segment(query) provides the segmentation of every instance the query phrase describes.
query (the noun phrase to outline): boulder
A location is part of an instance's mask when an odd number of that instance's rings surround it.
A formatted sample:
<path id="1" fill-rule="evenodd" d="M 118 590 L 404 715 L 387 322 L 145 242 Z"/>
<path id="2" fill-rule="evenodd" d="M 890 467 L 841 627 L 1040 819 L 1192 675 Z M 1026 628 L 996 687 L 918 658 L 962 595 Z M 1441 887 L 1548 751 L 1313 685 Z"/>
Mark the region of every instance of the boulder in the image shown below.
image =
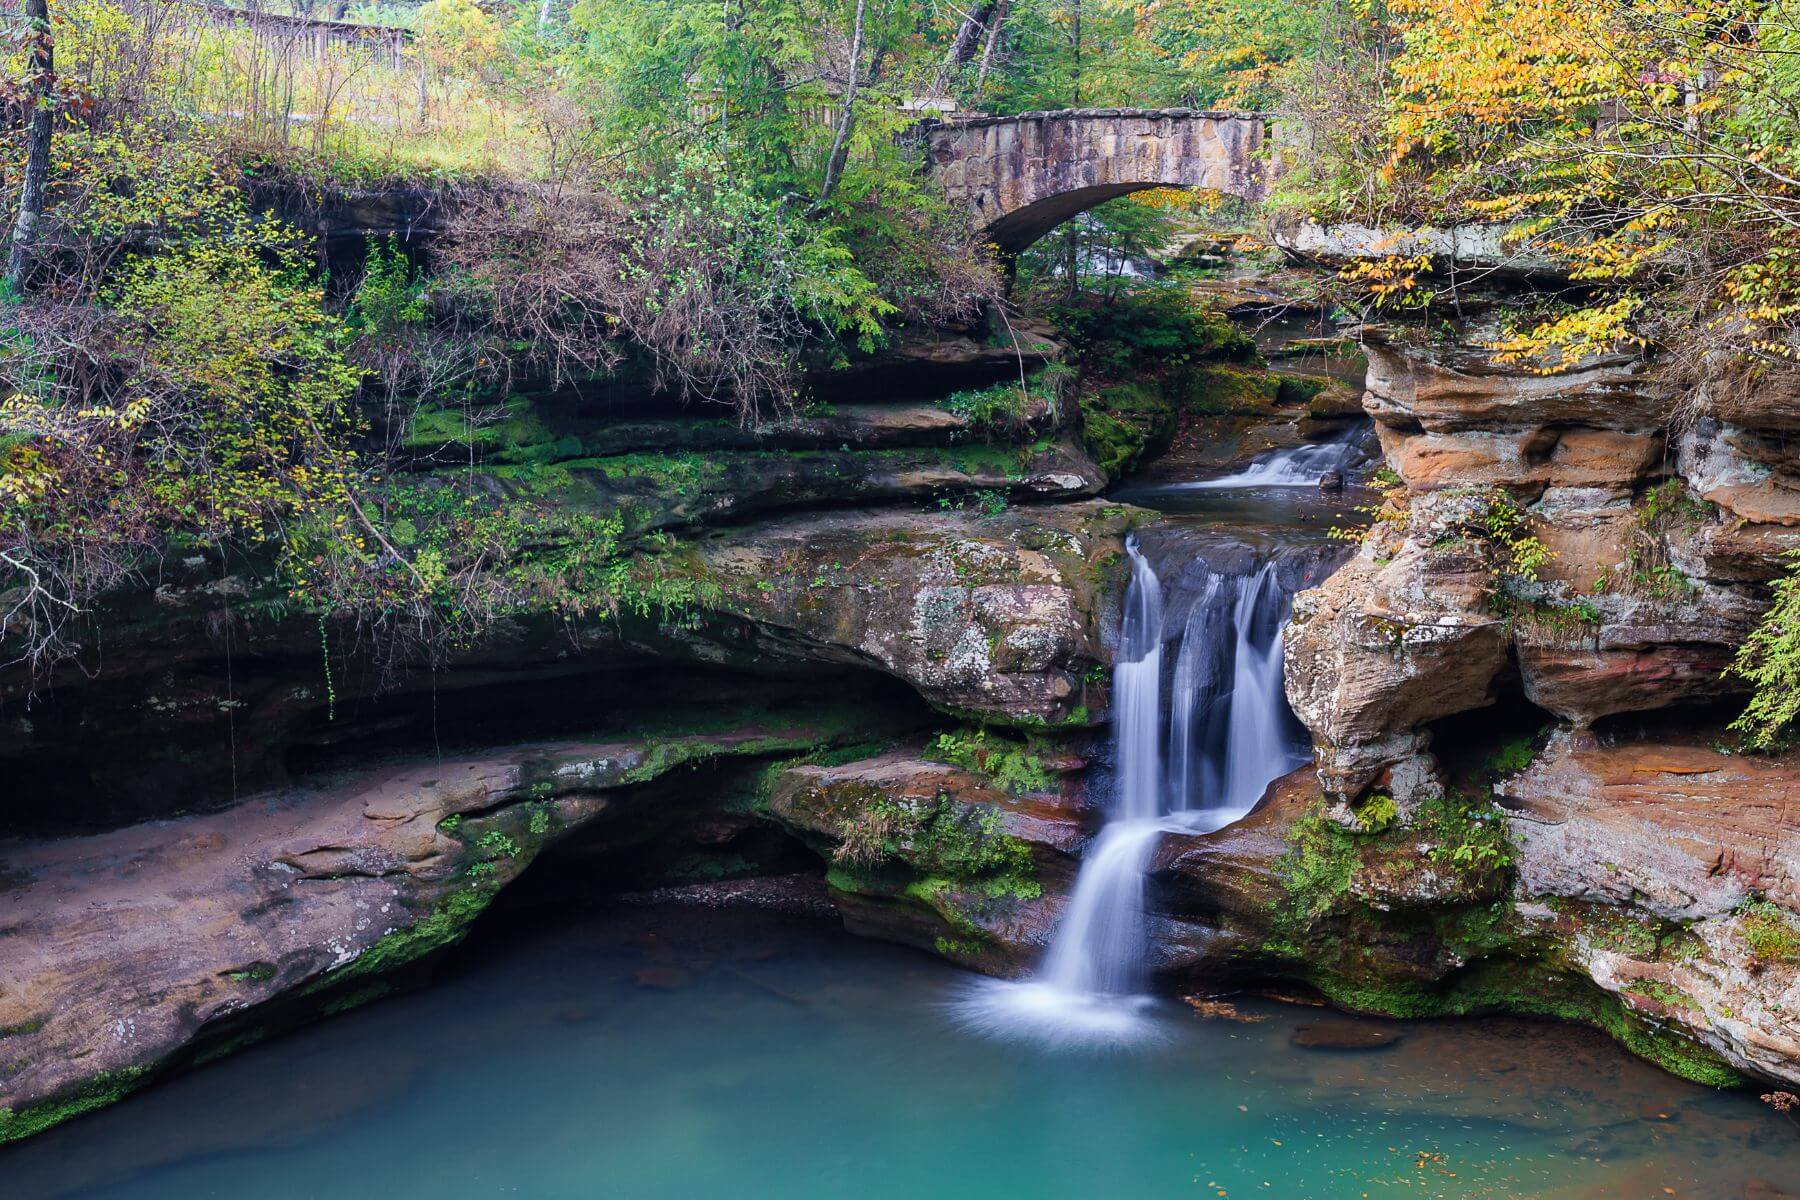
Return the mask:
<path id="1" fill-rule="evenodd" d="M 1089 829 L 1078 787 L 1017 796 L 980 773 L 929 760 L 923 747 L 913 746 L 838 766 L 792 766 L 773 783 L 769 812 L 827 858 L 833 898 L 852 932 L 918 946 L 990 973 L 1014 975 L 1027 971 L 1042 955 L 1073 880 L 1077 856 Z"/>
<path id="2" fill-rule="evenodd" d="M 1489 704 L 1508 661 L 1507 627 L 1484 603 L 1487 567 L 1477 555 L 1441 552 L 1423 537 L 1373 540 L 1320 587 L 1297 595 L 1284 639 L 1285 691 L 1296 714 L 1312 733 L 1320 778 L 1330 793 L 1355 796 L 1387 768 L 1422 752 L 1428 740 L 1421 727 L 1440 718 Z"/>
<path id="3" fill-rule="evenodd" d="M 704 611 L 627 632 L 627 641 L 655 653 L 682 653 L 715 664 L 816 662 L 871 668 L 903 679 L 935 706 L 1017 724 L 1084 724 L 1098 719 L 1103 697 L 1086 683 L 1091 667 L 1108 660 L 1124 534 L 1135 510 L 1090 503 L 979 514 L 970 510 L 940 514 L 850 512 L 802 515 L 721 533 L 692 545 L 677 568 L 717 587 L 719 596 Z"/>
<path id="4" fill-rule="evenodd" d="M 1578 732 L 1561 732 L 1529 768 L 1498 785 L 1515 841 L 1520 907 L 1566 944 L 1568 960 L 1623 1003 L 1707 1047 L 1739 1070 L 1792 1085 L 1800 1084 L 1800 829 L 1791 810 L 1800 791 L 1800 753 L 1756 758 L 1721 754 L 1690 729 L 1663 722 L 1630 739 L 1603 740 Z"/>

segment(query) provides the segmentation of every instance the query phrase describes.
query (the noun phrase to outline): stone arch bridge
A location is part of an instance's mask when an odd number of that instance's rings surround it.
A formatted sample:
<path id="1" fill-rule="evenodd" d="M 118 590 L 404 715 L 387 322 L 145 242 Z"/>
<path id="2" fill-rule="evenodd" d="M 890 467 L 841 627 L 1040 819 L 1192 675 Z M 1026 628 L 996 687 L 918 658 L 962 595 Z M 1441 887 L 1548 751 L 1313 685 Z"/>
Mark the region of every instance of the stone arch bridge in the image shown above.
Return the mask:
<path id="1" fill-rule="evenodd" d="M 1268 114 L 1195 110 L 1080 109 L 934 122 L 924 127 L 932 171 L 951 199 L 968 205 L 1003 253 L 1016 253 L 1068 218 L 1099 203 L 1131 192 L 1166 186 L 1213 190 L 1249 201 L 1262 200 L 1274 165 L 1266 160 L 1272 121 Z"/>

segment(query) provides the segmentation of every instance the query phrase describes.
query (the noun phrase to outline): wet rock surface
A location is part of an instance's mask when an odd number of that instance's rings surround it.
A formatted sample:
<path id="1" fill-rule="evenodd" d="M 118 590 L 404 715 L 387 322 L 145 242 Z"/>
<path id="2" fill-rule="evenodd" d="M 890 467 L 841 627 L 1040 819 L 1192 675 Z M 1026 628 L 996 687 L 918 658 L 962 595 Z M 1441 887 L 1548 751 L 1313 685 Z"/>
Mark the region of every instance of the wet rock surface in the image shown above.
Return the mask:
<path id="1" fill-rule="evenodd" d="M 353 779 L 256 797 L 224 812 L 139 825 L 88 838 L 0 843 L 0 939 L 7 948 L 0 969 L 0 1141 L 11 1140 L 118 1097 L 162 1071 L 305 1015 L 358 1003 L 389 990 L 391 974 L 459 939 L 492 898 L 547 846 L 596 821 L 625 820 L 632 841 L 644 786 L 672 770 L 718 759 L 796 754 L 832 742 L 828 728 L 756 728 L 654 740 L 541 744 L 386 769 Z"/>
<path id="2" fill-rule="evenodd" d="M 1546 926 L 1577 925 L 1578 955 L 1597 984 L 1657 1019 L 1687 1031 L 1743 1069 L 1791 1083 L 1800 1082 L 1800 922 L 1791 915 L 1800 905 L 1800 756 L 1744 757 L 1721 754 L 1690 734 L 1664 724 L 1634 738 L 1602 739 L 1584 733 L 1559 733 L 1529 768 L 1497 785 L 1518 849 L 1518 896 Z"/>

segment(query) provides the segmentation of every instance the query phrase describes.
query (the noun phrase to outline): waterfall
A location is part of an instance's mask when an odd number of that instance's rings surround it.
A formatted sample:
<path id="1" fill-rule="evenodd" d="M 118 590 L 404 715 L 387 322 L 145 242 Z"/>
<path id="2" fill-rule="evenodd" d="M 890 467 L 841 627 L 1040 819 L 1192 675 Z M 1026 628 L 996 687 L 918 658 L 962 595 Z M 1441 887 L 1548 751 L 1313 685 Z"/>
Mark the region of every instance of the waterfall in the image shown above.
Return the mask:
<path id="1" fill-rule="evenodd" d="M 1113 689 L 1114 733 L 1118 765 L 1112 820 L 1156 818 L 1161 808 L 1161 772 L 1160 735 L 1163 616 L 1161 584 L 1133 537 L 1126 547 L 1132 567 L 1124 608 L 1118 649 L 1115 659 Z"/>
<path id="2" fill-rule="evenodd" d="M 1085 857 L 1066 910 L 1037 978 L 1057 995 L 1073 999 L 1134 996 L 1141 988 L 1145 969 L 1144 924 L 1144 869 L 1164 826 L 1153 818 L 1112 821 L 1100 832 Z"/>
<path id="3" fill-rule="evenodd" d="M 1067 1045 L 1132 1041 L 1150 1030 L 1143 1016 L 1149 957 L 1146 943 L 1145 874 L 1160 835 L 1168 831 L 1204 832 L 1227 825 L 1249 812 L 1269 782 L 1306 760 L 1282 691 L 1281 633 L 1291 601 L 1273 558 L 1260 558 L 1247 573 L 1231 574 L 1201 566 L 1204 580 L 1188 602 L 1178 638 L 1165 627 L 1164 586 L 1134 538 L 1126 544 L 1132 567 L 1113 672 L 1115 771 L 1107 822 L 1085 855 L 1073 890 L 1038 974 L 1023 984 L 983 980 L 957 1008 L 964 1022 L 982 1031 L 1005 1036 L 1032 1036 Z M 1163 697 L 1165 646 L 1176 651 L 1166 715 Z"/>
<path id="4" fill-rule="evenodd" d="M 1251 574 L 1231 576 L 1210 571 L 1185 625 L 1174 673 L 1168 732 L 1169 785 L 1172 812 L 1230 813 L 1225 824 L 1253 807 L 1269 782 L 1304 763 L 1309 755 L 1286 704 L 1282 680 L 1281 633 L 1291 606 L 1291 594 L 1279 582 L 1276 560 L 1268 559 Z"/>
<path id="5" fill-rule="evenodd" d="M 1329 473 L 1344 474 L 1367 457 L 1359 445 L 1367 431 L 1363 424 L 1354 424 L 1330 441 L 1271 451 L 1258 457 L 1243 471 L 1217 479 L 1180 484 L 1181 488 L 1201 490 L 1265 487 L 1315 486 Z"/>
<path id="6" fill-rule="evenodd" d="M 1109 820 L 1088 853 L 1039 977 L 1054 990 L 1071 995 L 1120 995 L 1136 992 L 1143 972 L 1143 872 L 1159 833 L 1164 787 L 1161 753 L 1163 610 L 1160 582 L 1133 538 L 1126 545 L 1132 566 L 1114 668 L 1113 703 L 1117 768 Z"/>

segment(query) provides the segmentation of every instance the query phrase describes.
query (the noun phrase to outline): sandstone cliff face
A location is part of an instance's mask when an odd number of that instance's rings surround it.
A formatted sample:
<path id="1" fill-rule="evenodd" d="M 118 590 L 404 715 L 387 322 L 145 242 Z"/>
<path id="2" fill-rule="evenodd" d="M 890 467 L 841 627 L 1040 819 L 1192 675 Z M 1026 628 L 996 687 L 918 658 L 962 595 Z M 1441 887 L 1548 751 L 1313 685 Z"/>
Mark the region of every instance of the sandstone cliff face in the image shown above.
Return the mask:
<path id="1" fill-rule="evenodd" d="M 1792 1083 L 1800 1082 L 1800 923 L 1790 916 L 1800 904 L 1800 755 L 1732 759 L 1671 728 L 1650 741 L 1610 743 L 1579 732 L 1561 732 L 1529 769 L 1497 785 L 1518 850 L 1518 907 L 1525 920 L 1571 938 L 1571 957 L 1598 985 L 1641 1014 L 1684 1032 L 1743 1070 Z M 1611 922 L 1592 920 L 1597 911 L 1613 914 Z"/>
<path id="2" fill-rule="evenodd" d="M 1280 856 L 1245 877 L 1274 879 L 1272 926 L 1243 901 L 1220 903 L 1237 935 L 1231 956 L 1199 955 L 1196 970 L 1291 970 L 1349 1006 L 1389 1012 L 1538 1011 L 1597 1023 L 1640 1052 L 1695 1078 L 1725 1079 L 1710 1063 L 1792 1084 L 1800 1079 L 1795 968 L 1800 962 L 1800 846 L 1790 830 L 1793 756 L 1744 759 L 1723 750 L 1718 734 L 1738 697 L 1726 666 L 1769 602 L 1766 587 L 1800 546 L 1800 472 L 1785 440 L 1794 425 L 1794 378 L 1722 378 L 1683 398 L 1656 377 L 1654 362 L 1614 355 L 1545 376 L 1499 362 L 1479 344 L 1494 332 L 1478 323 L 1457 344 L 1367 328 L 1367 407 L 1396 480 L 1356 557 L 1318 589 L 1297 598 L 1286 645 L 1287 694 L 1315 740 L 1322 797 L 1272 799 L 1263 822 L 1287 823 Z M 1447 803 L 1505 830 L 1504 870 L 1472 894 L 1441 891 L 1442 838 L 1429 833 Z M 1446 768 L 1433 746 L 1439 721 L 1505 701 L 1515 722 L 1534 705 L 1550 732 L 1522 753 L 1459 723 L 1461 768 Z M 1220 849 L 1202 844 L 1171 852 L 1168 877 L 1190 888 Z M 1411 870 L 1391 856 L 1395 839 L 1414 841 Z M 1470 769 L 1468 760 L 1496 750 L 1503 769 Z M 1369 890 L 1389 862 L 1400 890 Z M 1392 830 L 1366 824 L 1391 798 Z M 1479 838 L 1451 857 L 1480 860 Z"/>
<path id="3" fill-rule="evenodd" d="M 707 414 L 613 408 L 606 397 L 510 397 L 473 420 L 429 411 L 405 432 L 408 479 L 420 488 L 456 487 L 553 535 L 570 514 L 618 522 L 621 566 L 680 584 L 689 602 L 602 610 L 578 619 L 517 616 L 433 661 L 374 661 L 355 627 L 288 613 L 268 573 L 241 559 L 171 558 L 140 591 L 116 596 L 82 662 L 44 689 L 18 671 L 0 672 L 0 772 L 12 783 L 0 848 L 0 1142 L 26 1135 L 247 1040 L 383 993 L 405 969 L 458 939 L 494 896 L 536 860 L 578 877 L 583 894 L 811 864 L 827 871 L 853 928 L 926 947 L 989 971 L 1020 971 L 1034 959 L 1064 897 L 1086 823 L 1081 753 L 1106 715 L 1105 675 L 1128 529 L 1148 513 L 1091 499 L 1107 479 L 1083 450 L 1078 407 L 1056 387 L 1034 387 L 995 421 L 953 404 L 908 399 L 899 379 L 929 395 L 1019 371 L 1018 357 L 967 344 L 890 356 L 881 399 L 857 393 L 751 430 Z M 921 736 L 949 728 L 978 747 L 966 768 L 932 759 Z M 1024 782 L 980 770 L 988 735 L 1018 747 Z"/>
<path id="4" fill-rule="evenodd" d="M 295 761 L 355 761 L 357 744 L 392 753 L 434 744 L 460 710 L 477 736 L 533 738 L 560 731 L 576 710 L 604 719 L 616 681 L 634 672 L 658 688 L 670 672 L 645 670 L 652 660 L 790 675 L 801 669 L 890 676 L 942 707 L 1001 721 L 1080 724 L 1099 718 L 1104 697 L 1082 681 L 1105 656 L 1102 639 L 1128 511 L 1085 501 L 1106 482 L 1081 445 L 1077 406 L 1056 387 L 1032 387 L 996 425 L 946 403 L 858 396 L 748 429 L 723 416 L 565 393 L 499 399 L 474 415 L 427 409 L 404 433 L 405 485 L 428 497 L 451 488 L 549 538 L 588 536 L 580 520 L 618 523 L 617 561 L 692 584 L 697 601 L 676 611 L 595 608 L 581 617 L 503 615 L 479 642 L 376 662 L 364 628 L 293 613 L 266 563 L 197 553 L 160 563 L 141 588 L 112 597 L 78 655 L 48 686 L 17 666 L 0 671 L 0 768 L 20 784 L 6 827 L 22 831 L 103 827 L 185 806 L 216 804 L 293 779 Z M 904 356 L 921 379 L 987 382 L 1021 370 L 1019 358 L 965 342 Z M 531 726 L 528 688 L 544 687 L 548 730 Z M 83 746 L 101 735 L 117 753 L 94 757 Z"/>
<path id="5" fill-rule="evenodd" d="M 701 604 L 570 624 L 516 620 L 435 671 L 386 680 L 336 667 L 336 712 L 323 684 L 317 623 L 261 616 L 259 579 L 204 559 L 177 564 L 121 610 L 93 676 L 70 680 L 0 729 L 0 768 L 29 763 L 50 807 L 87 794 L 78 824 L 121 825 L 179 780 L 197 808 L 226 801 L 226 774 L 256 796 L 236 807 L 59 843 L 0 842 L 0 1140 L 24 1135 L 242 1038 L 379 992 L 391 972 L 456 939 L 491 897 L 539 854 L 588 838 L 597 887 L 626 885 L 608 851 L 688 827 L 727 839 L 753 824 L 821 863 L 846 924 L 993 973 L 1020 974 L 1042 955 L 1096 821 L 1087 764 L 1103 723 L 1124 536 L 1150 514 L 1091 498 L 1107 479 L 1083 450 L 1075 404 L 1036 396 L 1004 434 L 938 404 L 849 403 L 750 432 L 724 421 L 509 411 L 479 425 L 414 430 L 415 471 L 429 478 L 445 458 L 495 502 L 623 515 L 665 576 L 691 582 Z M 1299 979 L 1345 1007 L 1403 1015 L 1512 1011 L 1588 1021 L 1683 1075 L 1723 1083 L 1737 1070 L 1800 1085 L 1800 856 L 1787 797 L 1800 779 L 1794 760 L 1733 758 L 1682 720 L 1638 726 L 1730 695 L 1722 670 L 1800 538 L 1800 485 L 1782 439 L 1800 426 L 1794 388 L 1781 380 L 1721 380 L 1705 417 L 1682 420 L 1644 361 L 1615 356 L 1553 376 L 1523 375 L 1470 344 L 1415 343 L 1371 329 L 1366 406 L 1399 482 L 1354 558 L 1296 603 L 1286 642 L 1287 692 L 1318 753 L 1237 826 L 1163 844 L 1149 883 L 1159 972 L 1190 988 Z M 1177 457 L 1214 466 L 1296 436 L 1304 417 L 1341 418 L 1340 395 L 1277 407 L 1226 392 L 1207 423 L 1176 432 Z M 1501 766 L 1468 767 L 1491 746 L 1437 744 L 1444 720 L 1502 702 L 1551 726 Z M 441 723 L 464 744 L 493 746 L 518 719 L 539 726 L 528 745 L 324 781 L 318 767 L 432 746 Z M 671 806 L 653 790 L 676 765 L 744 761 L 729 787 Z M 957 723 L 983 727 L 1030 769 L 1009 775 L 982 749 L 950 752 L 929 735 Z M 684 714 L 661 733 L 611 736 L 652 710 Z M 1549 552 L 1531 573 L 1516 561 L 1527 538 Z M 117 751 L 103 762 L 82 751 L 99 730 Z M 294 785 L 290 758 L 304 751 L 311 780 Z M 23 699 L 20 681 L 0 677 L 0 700 Z M 956 369 L 992 370 L 973 348 Z"/>
<path id="6" fill-rule="evenodd" d="M 842 712 L 818 711 L 819 724 L 749 726 L 710 734 L 532 745 L 395 767 L 342 781 L 264 794 L 221 813 L 139 825 L 92 837 L 43 842 L 0 842 L 0 936 L 8 948 L 0 963 L 0 1143 L 22 1137 L 121 1096 L 167 1070 L 254 1040 L 285 1023 L 363 1002 L 391 989 L 393 973 L 458 940 L 490 901 L 548 847 L 592 826 L 615 845 L 631 845 L 696 816 L 694 803 L 672 803 L 653 788 L 671 770 L 739 759 L 764 762 L 816 750 L 857 734 Z M 700 804 L 716 825 L 724 806 Z"/>
<path id="7" fill-rule="evenodd" d="M 1551 375 L 1531 375 L 1479 348 L 1479 326 L 1461 344 L 1408 343 L 1391 330 L 1364 331 L 1370 367 L 1365 401 L 1399 483 L 1353 565 L 1298 605 L 1289 640 L 1289 695 L 1321 747 L 1321 774 L 1329 792 L 1354 796 L 1396 766 L 1423 766 L 1430 721 L 1491 703 L 1505 686 L 1572 726 L 1731 695 L 1724 668 L 1768 602 L 1759 585 L 1776 576 L 1800 537 L 1786 506 L 1800 496 L 1768 442 L 1785 420 L 1779 399 L 1760 411 L 1741 399 L 1732 407 L 1736 419 L 1763 421 L 1761 434 L 1729 433 L 1713 418 L 1677 420 L 1675 400 L 1641 359 L 1613 355 Z M 1533 572 L 1515 570 L 1512 540 L 1534 537 L 1548 556 Z M 1517 514 L 1517 534 L 1495 537 L 1496 527 Z"/>

